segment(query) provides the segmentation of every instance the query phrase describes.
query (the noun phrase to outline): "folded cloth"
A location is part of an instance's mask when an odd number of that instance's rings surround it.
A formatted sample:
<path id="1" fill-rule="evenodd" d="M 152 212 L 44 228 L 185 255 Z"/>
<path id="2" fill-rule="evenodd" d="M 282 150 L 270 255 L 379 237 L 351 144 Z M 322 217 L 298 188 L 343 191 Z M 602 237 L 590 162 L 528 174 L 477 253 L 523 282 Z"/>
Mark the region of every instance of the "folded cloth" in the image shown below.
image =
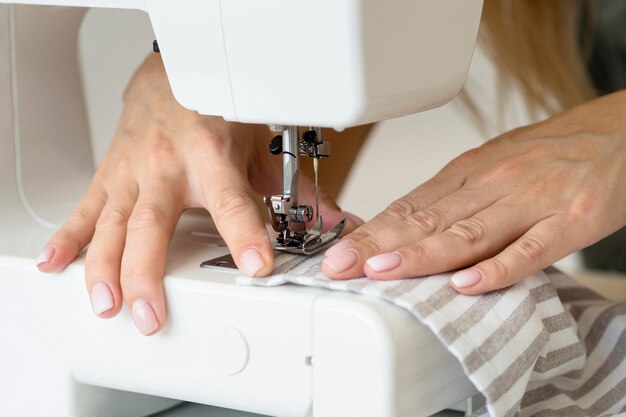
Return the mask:
<path id="1" fill-rule="evenodd" d="M 626 302 L 610 302 L 553 268 L 532 276 L 511 287 L 478 296 L 468 296 L 457 293 L 449 284 L 450 273 L 415 279 L 387 281 L 376 281 L 365 278 L 331 282 L 322 272 L 320 266 L 322 256 L 309 257 L 290 257 L 276 268 L 275 275 L 262 279 L 239 276 L 236 282 L 241 285 L 274 286 L 290 283 L 358 293 L 381 298 L 406 309 L 432 330 L 443 344 L 460 362 L 467 376 L 486 399 L 486 407 L 476 412 L 476 416 L 563 416 L 567 417 L 613 415 L 626 412 Z"/>

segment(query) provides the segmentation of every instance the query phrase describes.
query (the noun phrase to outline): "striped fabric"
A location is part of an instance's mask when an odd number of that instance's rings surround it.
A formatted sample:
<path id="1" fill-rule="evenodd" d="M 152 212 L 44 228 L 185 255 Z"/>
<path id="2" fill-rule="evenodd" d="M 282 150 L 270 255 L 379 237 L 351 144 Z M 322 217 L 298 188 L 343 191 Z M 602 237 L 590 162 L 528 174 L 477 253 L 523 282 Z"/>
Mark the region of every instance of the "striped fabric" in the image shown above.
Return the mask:
<path id="1" fill-rule="evenodd" d="M 468 377 L 487 400 L 487 405 L 474 415 L 481 416 L 562 416 L 566 417 L 615 415 L 626 412 L 626 302 L 609 302 L 553 268 L 533 276 L 511 287 L 480 296 L 467 296 L 459 294 L 448 284 L 449 274 L 417 279 L 390 281 L 375 281 L 364 278 L 345 281 L 332 281 L 326 278 L 320 268 L 321 256 L 304 258 L 282 255 L 282 262 L 270 278 L 256 279 L 240 276 L 237 282 L 242 285 L 273 286 L 289 283 L 360 293 L 381 298 L 406 309 L 433 331 L 447 348 L 460 362 Z"/>

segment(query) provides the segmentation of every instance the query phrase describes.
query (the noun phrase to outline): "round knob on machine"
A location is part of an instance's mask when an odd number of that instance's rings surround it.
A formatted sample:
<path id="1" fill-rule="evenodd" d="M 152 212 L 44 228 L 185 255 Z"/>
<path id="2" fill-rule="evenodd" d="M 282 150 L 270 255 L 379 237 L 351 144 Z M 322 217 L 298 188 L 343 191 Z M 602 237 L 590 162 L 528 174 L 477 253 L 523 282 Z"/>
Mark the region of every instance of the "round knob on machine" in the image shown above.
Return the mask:
<path id="1" fill-rule="evenodd" d="M 282 135 L 278 135 L 273 138 L 272 139 L 269 145 L 269 149 L 271 154 L 276 155 L 282 154 L 283 150 L 283 146 L 282 148 L 283 140 Z"/>
<path id="2" fill-rule="evenodd" d="M 232 326 L 224 325 L 224 326 L 213 328 L 209 333 L 209 360 L 215 370 L 220 373 L 226 375 L 235 375 L 244 370 L 247 365 L 249 357 L 249 350 L 247 340 L 239 330 Z"/>

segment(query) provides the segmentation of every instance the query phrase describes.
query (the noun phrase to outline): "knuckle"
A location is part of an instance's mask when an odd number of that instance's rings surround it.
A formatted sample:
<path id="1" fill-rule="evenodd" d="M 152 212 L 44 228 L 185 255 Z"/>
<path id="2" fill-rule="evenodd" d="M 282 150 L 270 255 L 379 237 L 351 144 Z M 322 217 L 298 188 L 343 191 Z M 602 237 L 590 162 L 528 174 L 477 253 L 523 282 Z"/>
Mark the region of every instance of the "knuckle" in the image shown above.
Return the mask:
<path id="1" fill-rule="evenodd" d="M 380 243 L 374 239 L 370 238 L 366 238 L 357 242 L 352 248 L 358 252 L 369 254 L 378 254 L 383 252 L 383 249 Z"/>
<path id="2" fill-rule="evenodd" d="M 57 231 L 51 239 L 50 242 L 58 247 L 62 247 L 71 252 L 77 253 L 88 243 L 87 239 L 82 236 L 74 230 L 71 229 L 64 226 Z"/>
<path id="3" fill-rule="evenodd" d="M 585 191 L 578 194 L 571 203 L 567 211 L 568 222 L 582 224 L 589 222 L 594 216 L 598 206 L 598 197 L 595 192 Z"/>
<path id="4" fill-rule="evenodd" d="M 160 208 L 153 205 L 143 205 L 134 209 L 133 212 L 128 220 L 128 231 L 131 232 L 143 229 L 157 226 L 163 223 L 165 219 L 165 214 Z"/>
<path id="5" fill-rule="evenodd" d="M 148 144 L 148 150 L 151 157 L 159 161 L 169 161 L 174 157 L 175 153 L 175 149 L 173 144 L 168 135 L 164 132 L 158 129 L 151 135 L 152 140 Z"/>
<path id="6" fill-rule="evenodd" d="M 515 158 L 509 158 L 498 162 L 491 168 L 486 171 L 483 177 L 487 181 L 500 181 L 508 176 L 517 168 L 518 164 Z"/>
<path id="7" fill-rule="evenodd" d="M 265 228 L 241 227 L 230 227 L 228 233 L 224 234 L 224 239 L 234 257 L 236 258 L 244 248 L 252 246 L 258 248 L 264 248 L 269 246 L 269 239 Z"/>
<path id="8" fill-rule="evenodd" d="M 491 264 L 495 273 L 493 278 L 495 282 L 507 281 L 510 275 L 509 269 L 499 258 L 494 258 L 491 260 Z"/>
<path id="9" fill-rule="evenodd" d="M 527 236 L 520 239 L 514 247 L 518 254 L 519 254 L 524 258 L 530 261 L 535 262 L 539 261 L 542 257 L 546 250 L 545 244 L 540 240 L 533 237 Z"/>
<path id="10" fill-rule="evenodd" d="M 419 244 L 415 244 L 403 250 L 399 250 L 396 252 L 400 253 L 402 258 L 412 260 L 416 263 L 415 264 L 421 263 L 428 262 L 429 258 L 428 252 L 425 247 Z M 414 265 L 412 266 L 418 266 Z"/>
<path id="11" fill-rule="evenodd" d="M 417 211 L 417 209 L 413 203 L 413 202 L 408 199 L 403 197 L 395 201 L 390 205 L 388 207 L 386 211 L 393 216 L 399 218 L 406 218 L 408 217 Z"/>
<path id="12" fill-rule="evenodd" d="M 533 159 L 532 152 L 526 152 L 515 155 L 509 156 L 495 163 L 479 175 L 477 181 L 479 185 L 485 185 L 495 183 L 500 183 L 510 177 L 520 172 L 520 170 L 528 167 L 531 160 Z"/>
<path id="13" fill-rule="evenodd" d="M 445 217 L 441 211 L 433 208 L 421 210 L 416 212 L 407 218 L 407 221 L 411 224 L 417 227 L 427 234 L 431 234 L 441 230 L 445 223 Z"/>
<path id="14" fill-rule="evenodd" d="M 221 147 L 225 145 L 229 142 L 228 136 L 228 132 L 221 132 L 221 134 L 212 129 L 207 126 L 202 126 L 202 128 L 197 131 L 198 137 L 201 140 L 205 141 L 213 146 Z"/>
<path id="15" fill-rule="evenodd" d="M 119 259 L 117 259 L 112 255 L 108 253 L 101 253 L 95 254 L 87 250 L 85 266 L 85 277 L 87 281 L 99 281 L 114 282 L 119 276 Z"/>
<path id="16" fill-rule="evenodd" d="M 96 224 L 96 229 L 103 229 L 111 227 L 116 227 L 123 226 L 127 219 L 127 211 L 120 207 L 106 207 L 102 212 Z"/>
<path id="17" fill-rule="evenodd" d="M 469 244 L 474 244 L 483 241 L 487 233 L 487 229 L 484 223 L 478 219 L 465 219 L 467 220 L 462 220 L 455 223 L 450 227 L 449 232 L 456 237 Z"/>
<path id="18" fill-rule="evenodd" d="M 227 158 L 234 145 L 231 137 L 230 132 L 223 132 L 219 133 L 209 129 L 201 129 L 195 133 L 194 142 L 200 145 L 196 147 L 196 151 L 201 153 L 201 156 L 205 158 L 209 158 L 214 160 L 217 159 Z"/>
<path id="19" fill-rule="evenodd" d="M 70 216 L 69 215 L 68 222 L 74 222 L 81 223 L 87 220 L 90 216 L 89 212 L 86 209 L 78 207 Z"/>
<path id="20" fill-rule="evenodd" d="M 122 288 L 125 298 L 131 297 L 138 294 L 143 294 L 147 292 L 152 285 L 154 285 L 154 281 L 144 268 L 131 267 L 126 269 L 122 272 L 121 283 Z"/>
<path id="21" fill-rule="evenodd" d="M 238 190 L 231 190 L 231 191 L 224 193 L 218 198 L 213 207 L 212 213 L 216 222 L 220 222 L 224 219 L 234 215 L 249 207 L 251 202 L 249 197 L 245 192 Z"/>
<path id="22" fill-rule="evenodd" d="M 355 242 L 358 242 L 371 236 L 374 232 L 375 231 L 371 229 L 364 226 L 368 225 L 366 224 L 356 228 L 355 230 L 348 234 L 344 236 L 342 236 L 342 239 L 347 239 L 351 240 Z"/>

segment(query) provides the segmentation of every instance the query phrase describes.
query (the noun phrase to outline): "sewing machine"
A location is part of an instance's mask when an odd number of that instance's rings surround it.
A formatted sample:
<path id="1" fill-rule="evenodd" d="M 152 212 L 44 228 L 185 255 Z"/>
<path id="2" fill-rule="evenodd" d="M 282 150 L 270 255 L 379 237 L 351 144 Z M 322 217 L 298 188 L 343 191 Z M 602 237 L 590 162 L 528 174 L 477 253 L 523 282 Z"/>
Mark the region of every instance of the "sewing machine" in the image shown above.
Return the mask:
<path id="1" fill-rule="evenodd" d="M 114 0 L 0 1 L 0 335 L 0 415 L 143 416 L 163 410 L 182 400 L 277 416 L 410 416 L 431 414 L 475 393 L 455 359 L 441 346 L 434 335 L 405 312 L 373 298 L 291 286 L 271 289 L 240 287 L 233 282 L 237 272 L 219 265 L 201 269 L 201 263 L 225 256 L 229 252 L 205 216 L 184 215 L 172 243 L 165 280 L 169 318 L 162 332 L 147 339 L 134 330 L 126 308 L 114 320 L 101 320 L 92 313 L 84 287 L 82 258 L 58 276 L 46 277 L 36 271 L 34 258 L 58 224 L 70 213 L 93 173 L 89 125 L 77 56 L 77 34 L 87 6 L 147 10 L 174 95 L 181 104 L 203 114 L 220 115 L 228 120 L 267 124 L 278 133 L 273 148 L 283 155 L 284 193 L 265 197 L 278 251 L 310 254 L 325 248 L 340 232 L 341 224 L 321 235 L 321 219 L 308 231 L 305 225 L 315 211 L 297 201 L 297 187 L 301 155 L 318 159 L 331 155 L 322 128 L 341 129 L 434 108 L 450 100 L 461 88 L 470 64 L 483 0 L 324 0 L 312 2 L 297 0 L 184 0 Z M 1 5 L 15 3 L 79 7 L 48 7 Z"/>

